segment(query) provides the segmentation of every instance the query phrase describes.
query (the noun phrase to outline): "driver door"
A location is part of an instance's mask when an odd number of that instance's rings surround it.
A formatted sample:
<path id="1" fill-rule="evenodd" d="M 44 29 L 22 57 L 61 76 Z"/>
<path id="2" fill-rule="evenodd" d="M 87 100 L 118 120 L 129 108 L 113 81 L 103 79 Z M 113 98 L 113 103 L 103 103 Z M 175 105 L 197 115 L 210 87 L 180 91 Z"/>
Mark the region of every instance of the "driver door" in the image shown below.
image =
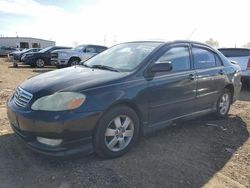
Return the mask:
<path id="1" fill-rule="evenodd" d="M 195 112 L 196 85 L 196 73 L 191 63 L 190 50 L 188 45 L 182 44 L 184 45 L 176 45 L 166 49 L 162 56 L 154 63 L 163 62 L 170 62 L 172 65 L 172 70 L 167 72 L 163 72 L 155 73 L 151 81 L 149 81 L 149 121 L 151 125 L 154 124 L 170 120 L 190 113 Z"/>

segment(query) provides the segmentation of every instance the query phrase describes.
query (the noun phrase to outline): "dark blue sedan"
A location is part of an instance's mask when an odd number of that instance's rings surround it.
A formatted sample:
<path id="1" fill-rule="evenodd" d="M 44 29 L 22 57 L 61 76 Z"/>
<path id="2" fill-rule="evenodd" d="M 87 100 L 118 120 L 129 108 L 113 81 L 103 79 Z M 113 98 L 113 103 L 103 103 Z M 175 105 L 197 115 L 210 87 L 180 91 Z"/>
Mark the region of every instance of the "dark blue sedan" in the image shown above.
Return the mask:
<path id="1" fill-rule="evenodd" d="M 140 134 L 145 134 L 166 127 L 176 120 L 199 116 L 210 113 L 214 113 L 216 117 L 221 118 L 226 117 L 231 105 L 239 96 L 241 85 L 241 74 L 240 67 L 228 61 L 221 53 L 207 45 L 201 43 L 186 41 L 162 42 L 143 41 L 141 42 L 132 42 L 119 44 L 99 54 L 78 66 L 71 67 L 42 74 L 27 80 L 20 85 L 7 103 L 10 124 L 16 135 L 26 142 L 29 147 L 36 151 L 49 155 L 59 156 L 83 152 L 88 153 L 95 152 L 102 157 L 111 158 L 121 156 L 132 148 Z"/>

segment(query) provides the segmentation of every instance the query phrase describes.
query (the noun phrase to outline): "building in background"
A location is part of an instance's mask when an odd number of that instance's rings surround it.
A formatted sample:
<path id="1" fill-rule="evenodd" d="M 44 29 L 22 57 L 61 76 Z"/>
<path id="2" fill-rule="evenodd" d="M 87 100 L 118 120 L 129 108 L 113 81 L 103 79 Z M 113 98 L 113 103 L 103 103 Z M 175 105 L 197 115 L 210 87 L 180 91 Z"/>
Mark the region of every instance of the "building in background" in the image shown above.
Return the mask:
<path id="1" fill-rule="evenodd" d="M 35 38 L 29 37 L 0 37 L 0 46 L 18 48 L 22 49 L 27 48 L 45 48 L 51 46 L 55 46 L 56 44 L 56 42 L 54 41 L 47 40 Z"/>

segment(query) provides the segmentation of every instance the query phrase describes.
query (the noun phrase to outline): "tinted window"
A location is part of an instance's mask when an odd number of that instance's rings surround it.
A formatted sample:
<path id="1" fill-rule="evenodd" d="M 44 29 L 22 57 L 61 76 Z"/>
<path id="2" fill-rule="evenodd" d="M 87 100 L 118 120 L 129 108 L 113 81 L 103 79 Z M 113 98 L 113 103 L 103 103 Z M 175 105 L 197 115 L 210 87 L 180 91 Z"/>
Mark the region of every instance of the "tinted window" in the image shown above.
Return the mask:
<path id="1" fill-rule="evenodd" d="M 250 50 L 246 49 L 219 49 L 219 50 L 224 56 L 229 57 L 236 57 L 249 56 L 250 54 Z"/>
<path id="2" fill-rule="evenodd" d="M 99 53 L 107 49 L 107 48 L 99 46 L 97 46 L 96 49 L 97 53 Z"/>
<path id="3" fill-rule="evenodd" d="M 160 57 L 156 63 L 169 62 L 172 64 L 172 71 L 176 72 L 177 71 L 189 70 L 190 68 L 190 61 L 189 52 L 187 47 L 174 47 L 167 51 L 164 55 Z"/>
<path id="4" fill-rule="evenodd" d="M 216 66 L 216 62 L 215 57 L 213 53 L 205 49 L 197 48 L 193 47 L 192 50 L 194 61 L 195 68 L 199 69 L 206 68 L 214 67 Z"/>
<path id="5" fill-rule="evenodd" d="M 85 48 L 85 52 L 90 53 L 97 53 L 97 52 L 95 48 L 96 47 L 89 46 Z"/>
<path id="6" fill-rule="evenodd" d="M 217 66 L 222 66 L 223 65 L 222 61 L 218 55 L 215 55 L 216 62 Z"/>

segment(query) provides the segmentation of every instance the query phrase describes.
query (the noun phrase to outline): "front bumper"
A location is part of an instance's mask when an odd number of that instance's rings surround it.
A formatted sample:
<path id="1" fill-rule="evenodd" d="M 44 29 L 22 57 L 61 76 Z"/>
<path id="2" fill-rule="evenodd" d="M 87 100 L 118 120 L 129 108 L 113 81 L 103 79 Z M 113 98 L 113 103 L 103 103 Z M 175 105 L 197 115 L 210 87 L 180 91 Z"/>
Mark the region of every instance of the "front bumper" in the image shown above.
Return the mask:
<path id="1" fill-rule="evenodd" d="M 33 65 L 35 62 L 35 58 L 28 57 L 27 59 L 27 56 L 24 60 L 24 63 L 28 65 Z"/>
<path id="2" fill-rule="evenodd" d="M 57 66 L 67 66 L 68 64 L 69 59 L 65 59 L 51 58 L 51 64 Z"/>
<path id="3" fill-rule="evenodd" d="M 84 113 L 66 112 L 55 112 L 23 111 L 12 102 L 10 100 L 7 105 L 7 113 L 11 127 L 17 136 L 26 143 L 27 146 L 33 150 L 46 155 L 55 156 L 62 156 L 74 154 L 82 152 L 88 154 L 93 152 L 92 136 L 95 125 L 101 114 L 101 112 L 88 112 Z M 44 144 L 37 141 L 37 136 L 41 137 L 53 139 L 63 139 L 63 141 L 60 145 L 56 146 L 52 146 Z"/>

